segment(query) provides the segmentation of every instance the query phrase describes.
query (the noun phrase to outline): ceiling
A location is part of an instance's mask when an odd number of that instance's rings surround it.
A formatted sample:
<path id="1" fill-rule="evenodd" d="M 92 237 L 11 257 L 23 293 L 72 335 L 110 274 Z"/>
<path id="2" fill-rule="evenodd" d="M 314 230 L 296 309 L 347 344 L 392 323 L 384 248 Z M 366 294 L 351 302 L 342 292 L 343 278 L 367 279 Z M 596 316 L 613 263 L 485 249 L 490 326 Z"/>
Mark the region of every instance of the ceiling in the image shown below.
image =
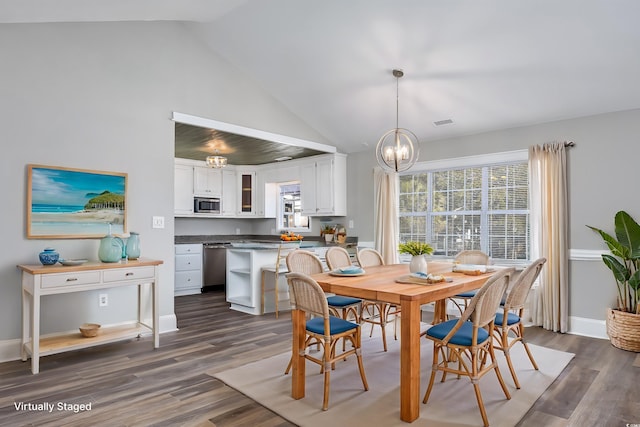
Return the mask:
<path id="1" fill-rule="evenodd" d="M 0 22 L 126 21 L 179 20 L 214 51 L 255 82 L 318 133 L 344 153 L 371 150 L 385 131 L 396 126 L 396 82 L 391 69 L 400 67 L 406 75 L 398 81 L 399 99 L 399 125 L 414 132 L 423 144 L 451 137 L 610 112 L 640 108 L 640 24 L 640 2 L 633 0 L 540 0 L 532 1 L 494 0 L 395 0 L 326 0 L 319 2 L 292 0 L 140 0 L 133 2 L 129 0 L 2 0 Z M 453 124 L 434 126 L 434 121 L 451 120 Z"/>

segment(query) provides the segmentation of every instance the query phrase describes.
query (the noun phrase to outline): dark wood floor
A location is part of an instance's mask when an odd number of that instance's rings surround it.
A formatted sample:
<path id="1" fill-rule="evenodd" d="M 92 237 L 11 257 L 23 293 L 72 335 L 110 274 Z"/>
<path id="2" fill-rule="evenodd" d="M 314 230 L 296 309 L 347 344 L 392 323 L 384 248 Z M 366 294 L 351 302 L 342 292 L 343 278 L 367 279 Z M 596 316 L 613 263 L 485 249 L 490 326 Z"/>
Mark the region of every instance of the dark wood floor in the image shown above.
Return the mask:
<path id="1" fill-rule="evenodd" d="M 0 426 L 178 426 L 287 426 L 291 424 L 241 394 L 212 378 L 210 374 L 282 352 L 290 343 L 290 316 L 284 312 L 277 321 L 273 315 L 259 316 L 246 315 L 229 310 L 220 291 L 176 298 L 176 311 L 180 331 L 161 335 L 161 347 L 153 351 L 150 337 L 45 357 L 40 360 L 40 375 L 31 375 L 28 363 L 17 361 L 0 364 Z M 637 354 L 615 349 L 608 341 L 553 333 L 537 328 L 527 328 L 529 342 L 577 354 L 575 358 L 520 422 L 518 426 L 599 426 L 623 427 L 628 423 L 640 423 L 640 358 Z M 16 409 L 17 404 L 41 404 L 46 402 L 55 406 L 52 412 Z M 91 403 L 91 411 L 74 413 L 71 405 Z M 69 410 L 60 410 L 59 403 L 69 405 Z"/>

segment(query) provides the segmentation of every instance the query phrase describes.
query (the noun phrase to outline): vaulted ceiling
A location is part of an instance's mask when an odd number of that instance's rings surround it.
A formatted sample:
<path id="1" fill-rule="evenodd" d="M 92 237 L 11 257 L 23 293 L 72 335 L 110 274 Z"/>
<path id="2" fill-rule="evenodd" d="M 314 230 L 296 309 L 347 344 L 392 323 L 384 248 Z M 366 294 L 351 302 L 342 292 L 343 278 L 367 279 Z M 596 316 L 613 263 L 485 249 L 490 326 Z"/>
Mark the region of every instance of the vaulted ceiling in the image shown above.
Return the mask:
<path id="1" fill-rule="evenodd" d="M 348 0 L 301 1 L 297 0 L 108 0 L 2 0 L 0 23 L 15 22 L 121 21 L 180 20 L 215 51 L 345 153 L 372 149 L 383 132 L 396 126 L 396 82 L 391 69 L 400 67 L 406 75 L 399 82 L 399 125 L 413 131 L 423 143 L 450 137 L 609 112 L 640 108 L 640 24 L 640 2 L 633 0 L 538 0 L 534 1 L 492 0 Z M 439 126 L 433 124 L 444 119 L 453 123 Z"/>

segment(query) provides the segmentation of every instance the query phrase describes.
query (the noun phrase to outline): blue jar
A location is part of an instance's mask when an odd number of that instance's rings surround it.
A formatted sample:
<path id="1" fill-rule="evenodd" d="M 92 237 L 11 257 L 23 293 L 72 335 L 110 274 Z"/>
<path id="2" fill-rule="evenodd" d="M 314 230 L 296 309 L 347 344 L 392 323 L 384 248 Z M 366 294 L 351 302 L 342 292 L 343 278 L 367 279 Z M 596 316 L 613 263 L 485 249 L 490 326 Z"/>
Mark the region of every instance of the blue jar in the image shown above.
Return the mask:
<path id="1" fill-rule="evenodd" d="M 39 259 L 42 264 L 45 265 L 53 265 L 57 263 L 59 258 L 59 256 L 58 252 L 56 252 L 54 248 L 45 248 L 39 255 Z"/>

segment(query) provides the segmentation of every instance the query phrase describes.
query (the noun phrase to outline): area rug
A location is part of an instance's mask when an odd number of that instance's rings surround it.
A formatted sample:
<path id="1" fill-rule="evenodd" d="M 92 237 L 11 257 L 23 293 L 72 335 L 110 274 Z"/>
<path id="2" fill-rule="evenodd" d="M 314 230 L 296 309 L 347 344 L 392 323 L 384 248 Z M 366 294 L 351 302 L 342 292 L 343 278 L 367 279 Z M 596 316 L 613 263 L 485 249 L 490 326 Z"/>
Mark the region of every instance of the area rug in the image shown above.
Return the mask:
<path id="1" fill-rule="evenodd" d="M 383 352 L 381 337 L 363 338 L 363 360 L 370 391 L 363 391 L 355 357 L 339 363 L 331 374 L 329 409 L 322 412 L 323 375 L 319 373 L 319 366 L 307 361 L 306 393 L 304 399 L 294 400 L 291 396 L 291 375 L 283 375 L 290 357 L 288 352 L 236 368 L 214 374 L 215 377 L 298 426 L 339 426 L 346 425 L 391 426 L 408 426 L 400 420 L 399 405 L 399 341 L 394 341 L 392 333 L 388 342 L 388 352 Z M 512 396 L 511 400 L 506 400 L 495 374 L 489 372 L 479 381 L 490 424 L 494 426 L 514 426 L 568 364 L 575 355 L 529 344 L 540 371 L 533 369 L 522 346 L 518 344 L 512 351 L 512 357 L 522 389 L 516 390 L 503 355 L 497 351 L 497 357 L 502 374 Z M 457 379 L 451 374 L 444 383 L 439 382 L 441 373 L 439 373 L 427 405 L 420 403 L 420 418 L 412 424 L 447 427 L 483 425 L 473 388 L 468 378 Z M 425 338 L 421 340 L 421 400 L 428 384 L 432 359 L 432 343 Z"/>

